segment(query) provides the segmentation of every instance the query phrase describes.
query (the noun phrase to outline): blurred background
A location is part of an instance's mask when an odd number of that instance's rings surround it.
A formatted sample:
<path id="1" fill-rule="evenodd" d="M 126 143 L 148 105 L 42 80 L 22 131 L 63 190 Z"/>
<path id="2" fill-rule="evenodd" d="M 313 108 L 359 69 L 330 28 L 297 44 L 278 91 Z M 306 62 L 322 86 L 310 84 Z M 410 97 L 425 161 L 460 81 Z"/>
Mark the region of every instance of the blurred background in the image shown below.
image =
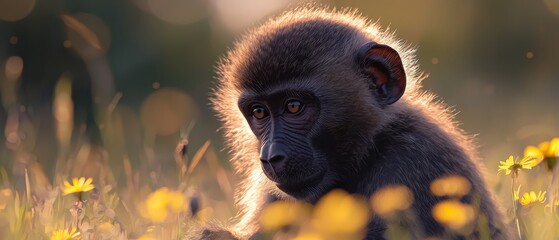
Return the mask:
<path id="1" fill-rule="evenodd" d="M 97 176 L 104 173 L 103 165 L 107 164 L 113 170 L 107 181 L 121 182 L 126 180 L 128 165 L 137 172 L 175 171 L 177 166 L 175 154 L 178 141 L 187 141 L 188 154 L 193 155 L 196 150 L 203 149 L 224 168 L 219 185 L 223 189 L 235 182 L 227 161 L 218 122 L 208 100 L 214 81 L 216 63 L 238 37 L 267 18 L 298 4 L 292 0 L 132 0 L 110 1 L 72 0 L 0 0 L 0 164 L 16 184 L 23 184 L 23 171 L 33 166 L 43 169 L 45 178 L 53 179 L 57 172 L 64 172 L 65 176 Z M 420 1 L 357 0 L 331 1 L 317 1 L 330 6 L 356 8 L 365 16 L 396 32 L 398 37 L 416 47 L 420 68 L 430 76 L 424 82 L 425 88 L 434 92 L 457 111 L 457 119 L 468 133 L 477 135 L 480 153 L 486 163 L 489 175 L 496 174 L 497 162 L 506 159 L 508 155 L 521 155 L 524 146 L 546 141 L 559 134 L 559 0 L 463 1 L 432 0 Z M 223 194 L 230 198 L 230 189 Z M 143 175 L 135 176 L 142 181 Z"/>

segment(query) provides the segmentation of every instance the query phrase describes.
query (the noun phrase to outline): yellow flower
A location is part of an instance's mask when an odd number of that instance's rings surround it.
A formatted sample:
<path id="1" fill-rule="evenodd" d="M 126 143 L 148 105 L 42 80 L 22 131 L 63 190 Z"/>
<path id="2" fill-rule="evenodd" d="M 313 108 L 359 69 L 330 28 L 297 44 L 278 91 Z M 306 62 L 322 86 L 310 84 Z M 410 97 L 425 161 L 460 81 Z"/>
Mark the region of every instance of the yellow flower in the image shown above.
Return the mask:
<path id="1" fill-rule="evenodd" d="M 536 165 L 538 165 L 544 158 L 543 152 L 540 149 L 540 148 L 533 146 L 527 146 L 524 151 L 524 155 L 525 157 L 529 156 L 535 158 L 536 162 L 535 166 Z"/>
<path id="2" fill-rule="evenodd" d="M 62 229 L 54 231 L 51 236 L 50 240 L 68 240 L 77 238 L 80 234 L 81 233 L 76 231 L 78 230 L 76 228 L 72 228 L 71 230 L 66 229 Z"/>
<path id="3" fill-rule="evenodd" d="M 142 209 L 141 210 L 141 214 L 146 218 L 150 219 L 154 222 L 163 222 L 168 217 L 169 211 L 176 213 L 183 211 L 185 206 L 185 198 L 183 194 L 179 192 L 172 191 L 165 187 L 163 187 L 150 194 L 146 200 Z"/>
<path id="4" fill-rule="evenodd" d="M 549 171 L 552 171 L 559 157 L 559 138 L 554 138 L 548 142 L 543 142 L 538 145 L 538 147 L 532 146 L 527 146 L 524 152 L 524 156 L 530 156 L 534 157 L 537 162 L 536 165 L 543 161 L 546 165 Z"/>
<path id="5" fill-rule="evenodd" d="M 462 203 L 456 200 L 445 200 L 435 205 L 432 210 L 432 213 L 435 220 L 451 229 L 455 230 L 459 230 L 463 228 L 467 224 L 471 222 L 474 218 L 475 214 L 474 209 L 470 205 Z"/>
<path id="6" fill-rule="evenodd" d="M 142 236 L 137 239 L 139 240 L 156 240 L 156 238 L 146 235 L 142 235 Z"/>
<path id="7" fill-rule="evenodd" d="M 434 195 L 442 197 L 443 196 L 453 196 L 460 197 L 465 195 L 469 193 L 471 187 L 469 181 L 465 178 L 461 176 L 455 175 L 451 175 L 453 176 L 448 176 L 439 178 L 433 181 L 430 186 L 431 191 Z"/>
<path id="8" fill-rule="evenodd" d="M 185 210 L 185 205 L 186 199 L 182 193 L 175 191 L 169 191 L 168 194 L 168 203 L 169 209 L 173 212 L 178 213 L 184 210 Z"/>
<path id="9" fill-rule="evenodd" d="M 500 161 L 499 169 L 498 172 L 501 173 L 499 172 L 505 171 L 505 175 L 507 175 L 511 173 L 511 169 L 514 164 L 514 161 L 513 156 L 511 156 L 505 161 Z"/>
<path id="10" fill-rule="evenodd" d="M 500 161 L 500 163 L 498 173 L 505 172 L 505 175 L 509 175 L 513 170 L 516 175 L 518 171 L 520 169 L 530 169 L 536 165 L 537 163 L 535 158 L 531 156 L 527 156 L 523 157 L 520 161 L 515 161 L 512 155 L 505 161 Z"/>
<path id="11" fill-rule="evenodd" d="M 406 186 L 400 185 L 391 186 L 385 187 L 375 192 L 370 199 L 371 206 L 374 212 L 384 218 L 389 217 L 396 211 L 400 211 L 409 208 L 413 201 L 413 195 L 410 190 Z"/>
<path id="12" fill-rule="evenodd" d="M 68 181 L 64 181 L 64 183 L 65 187 L 63 191 L 64 195 L 69 195 L 67 194 L 75 193 L 86 192 L 91 190 L 94 189 L 94 185 L 92 183 L 92 178 L 88 178 L 87 180 L 83 177 L 79 178 L 73 178 L 72 182 L 74 183 L 72 184 L 71 185 Z"/>
<path id="13" fill-rule="evenodd" d="M 333 190 L 323 197 L 317 204 L 313 213 L 313 218 L 311 222 L 312 226 L 320 233 L 325 236 L 339 236 L 338 239 L 356 238 L 349 236 L 359 235 L 361 234 L 369 220 L 370 214 L 366 203 L 360 199 L 356 198 L 341 190 Z"/>
<path id="14" fill-rule="evenodd" d="M 263 210 L 261 217 L 261 222 L 263 229 L 267 230 L 280 229 L 280 228 L 294 224 L 304 220 L 309 217 L 310 210 L 310 206 L 304 205 L 300 203 L 281 201 L 272 203 Z"/>
<path id="15" fill-rule="evenodd" d="M 551 141 L 547 142 L 542 142 L 539 146 L 540 149 L 545 157 L 549 158 L 552 157 L 559 157 L 559 138 L 553 138 Z"/>
<path id="16" fill-rule="evenodd" d="M 534 191 L 530 191 L 523 194 L 522 198 L 520 200 L 521 204 L 525 206 L 525 205 L 529 205 L 529 204 L 538 202 L 543 203 L 544 203 L 546 199 L 545 194 L 546 196 L 546 191 L 540 191 L 536 194 Z"/>
<path id="17" fill-rule="evenodd" d="M 314 232 L 302 232 L 304 233 L 300 233 L 294 238 L 291 240 L 322 240 L 324 239 L 321 235 Z"/>

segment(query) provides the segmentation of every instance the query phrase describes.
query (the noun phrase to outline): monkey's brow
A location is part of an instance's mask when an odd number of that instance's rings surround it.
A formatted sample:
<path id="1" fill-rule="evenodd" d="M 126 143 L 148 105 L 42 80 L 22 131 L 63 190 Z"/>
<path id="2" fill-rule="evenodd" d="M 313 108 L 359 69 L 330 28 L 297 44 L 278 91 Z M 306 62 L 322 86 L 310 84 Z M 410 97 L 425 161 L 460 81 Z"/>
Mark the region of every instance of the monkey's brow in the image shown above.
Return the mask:
<path id="1" fill-rule="evenodd" d="M 266 100 L 273 99 L 296 98 L 308 97 L 312 96 L 312 92 L 308 90 L 304 90 L 291 88 L 283 88 L 279 89 L 274 89 L 274 90 L 261 93 L 250 92 L 246 92 L 242 94 L 239 98 L 239 102 L 243 102 L 253 100 Z"/>

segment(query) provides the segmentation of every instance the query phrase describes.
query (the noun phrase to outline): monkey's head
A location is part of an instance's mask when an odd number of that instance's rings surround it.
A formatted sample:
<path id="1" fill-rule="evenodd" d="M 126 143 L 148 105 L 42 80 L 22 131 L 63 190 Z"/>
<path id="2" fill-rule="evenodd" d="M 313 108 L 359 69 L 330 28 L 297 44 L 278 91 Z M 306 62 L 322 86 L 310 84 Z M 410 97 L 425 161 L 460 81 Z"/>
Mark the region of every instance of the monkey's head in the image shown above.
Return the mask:
<path id="1" fill-rule="evenodd" d="M 374 26 L 352 13 L 298 9 L 266 23 L 241 39 L 220 64 L 220 82 L 213 102 L 224 123 L 227 142 L 232 149 L 234 166 L 240 172 L 255 178 L 263 173 L 277 188 L 293 197 L 313 202 L 326 192 L 336 187 L 352 187 L 342 185 L 360 173 L 360 168 L 367 164 L 364 159 L 369 158 L 374 151 L 375 133 L 397 112 L 398 104 L 393 104 L 401 98 L 406 88 L 406 77 L 414 73 L 414 69 L 408 69 L 407 62 L 413 62 L 411 53 L 393 40 L 389 34 L 381 32 Z"/>

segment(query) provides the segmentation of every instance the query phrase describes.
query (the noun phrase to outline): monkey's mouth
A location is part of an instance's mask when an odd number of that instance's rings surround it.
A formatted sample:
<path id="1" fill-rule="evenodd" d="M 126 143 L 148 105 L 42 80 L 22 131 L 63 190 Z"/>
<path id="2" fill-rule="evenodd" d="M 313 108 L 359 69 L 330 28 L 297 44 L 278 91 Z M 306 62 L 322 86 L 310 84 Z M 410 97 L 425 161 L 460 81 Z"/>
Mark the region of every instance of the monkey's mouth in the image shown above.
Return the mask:
<path id="1" fill-rule="evenodd" d="M 312 190 L 316 188 L 322 181 L 325 175 L 325 171 L 320 171 L 308 177 L 303 179 L 291 180 L 276 182 L 276 186 L 281 190 L 286 193 L 296 198 L 304 198 L 308 192 L 312 192 Z"/>

